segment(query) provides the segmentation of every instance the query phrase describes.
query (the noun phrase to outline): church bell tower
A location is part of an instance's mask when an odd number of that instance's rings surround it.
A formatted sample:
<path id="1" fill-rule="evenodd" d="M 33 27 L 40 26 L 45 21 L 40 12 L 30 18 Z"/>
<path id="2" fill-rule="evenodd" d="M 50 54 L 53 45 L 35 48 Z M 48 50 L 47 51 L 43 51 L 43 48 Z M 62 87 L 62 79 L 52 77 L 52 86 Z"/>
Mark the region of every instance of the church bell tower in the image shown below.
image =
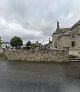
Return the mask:
<path id="1" fill-rule="evenodd" d="M 58 20 L 57 23 L 57 29 L 60 29 Z"/>
<path id="2" fill-rule="evenodd" d="M 60 29 L 59 22 L 57 20 L 57 27 L 56 31 L 59 31 Z"/>

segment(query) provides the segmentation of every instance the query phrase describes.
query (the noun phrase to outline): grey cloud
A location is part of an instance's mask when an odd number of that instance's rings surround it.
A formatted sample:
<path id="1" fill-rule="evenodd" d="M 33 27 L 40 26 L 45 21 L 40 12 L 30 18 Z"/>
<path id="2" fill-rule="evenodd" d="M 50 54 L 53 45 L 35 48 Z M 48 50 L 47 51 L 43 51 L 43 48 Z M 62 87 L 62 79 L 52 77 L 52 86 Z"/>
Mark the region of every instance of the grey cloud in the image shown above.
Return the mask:
<path id="1" fill-rule="evenodd" d="M 40 40 L 45 39 L 45 40 L 49 38 L 55 30 L 56 28 L 56 24 L 57 20 L 59 20 L 61 25 L 61 27 L 66 27 L 70 26 L 69 27 L 80 19 L 79 8 L 80 10 L 80 1 L 78 0 L 75 1 L 71 0 L 0 0 L 0 17 L 2 17 L 2 20 L 0 20 L 0 31 L 1 29 L 0 33 L 2 37 L 3 40 L 8 40 L 8 41 L 15 35 L 17 35 L 21 37 L 24 41 L 29 40 Z M 39 34 L 39 33 L 36 34 L 36 35 L 36 37 L 34 33 L 32 36 L 32 33 L 36 32 L 42 32 Z M 37 34 L 38 34 L 39 36 L 37 36 Z M 11 22 L 11 26 L 10 24 Z"/>

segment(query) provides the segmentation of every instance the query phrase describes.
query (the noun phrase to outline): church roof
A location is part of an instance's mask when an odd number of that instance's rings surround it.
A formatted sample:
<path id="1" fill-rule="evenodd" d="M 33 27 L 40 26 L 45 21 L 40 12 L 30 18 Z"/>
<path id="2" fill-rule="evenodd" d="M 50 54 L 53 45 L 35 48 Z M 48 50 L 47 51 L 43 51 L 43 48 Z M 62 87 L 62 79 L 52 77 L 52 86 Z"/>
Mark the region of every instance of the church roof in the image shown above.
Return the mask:
<path id="1" fill-rule="evenodd" d="M 73 30 L 76 26 L 80 25 L 80 19 L 78 22 L 74 24 L 71 28 L 61 28 L 63 29 L 58 28 L 55 30 L 57 31 L 52 34 L 60 34 L 61 32 L 62 36 L 70 36 L 68 35 L 72 34 L 72 28 Z M 76 34 L 80 34 L 80 32 L 78 33 Z"/>
<path id="2" fill-rule="evenodd" d="M 61 32 L 65 33 L 66 32 L 70 30 L 70 28 L 64 28 L 60 30 L 62 31 Z"/>
<path id="3" fill-rule="evenodd" d="M 70 30 L 70 28 L 64 28 L 60 29 L 57 29 L 59 30 L 52 34 L 64 33 Z"/>
<path id="4" fill-rule="evenodd" d="M 71 36 L 69 35 L 73 32 L 70 31 L 65 32 L 62 36 Z"/>
<path id="5" fill-rule="evenodd" d="M 71 28 L 71 30 L 77 26 L 78 25 L 80 25 L 80 19 L 78 22 L 74 24 Z"/>

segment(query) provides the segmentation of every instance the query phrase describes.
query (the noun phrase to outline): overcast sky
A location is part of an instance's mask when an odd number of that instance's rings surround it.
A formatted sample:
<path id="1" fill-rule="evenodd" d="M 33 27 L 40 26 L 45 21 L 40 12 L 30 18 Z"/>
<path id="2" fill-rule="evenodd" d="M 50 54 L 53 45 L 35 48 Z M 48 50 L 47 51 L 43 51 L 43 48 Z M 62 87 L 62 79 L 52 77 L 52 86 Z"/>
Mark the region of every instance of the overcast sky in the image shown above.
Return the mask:
<path id="1" fill-rule="evenodd" d="M 48 41 L 49 37 L 51 37 L 53 32 L 54 32 L 56 28 L 56 25 L 57 19 L 60 23 L 60 27 L 70 27 L 80 19 L 80 0 L 0 0 L 0 35 L 4 41 L 9 41 L 12 37 L 17 36 L 21 37 L 25 43 L 26 42 L 29 40 L 34 42 L 38 41 L 44 43 L 46 43 Z"/>

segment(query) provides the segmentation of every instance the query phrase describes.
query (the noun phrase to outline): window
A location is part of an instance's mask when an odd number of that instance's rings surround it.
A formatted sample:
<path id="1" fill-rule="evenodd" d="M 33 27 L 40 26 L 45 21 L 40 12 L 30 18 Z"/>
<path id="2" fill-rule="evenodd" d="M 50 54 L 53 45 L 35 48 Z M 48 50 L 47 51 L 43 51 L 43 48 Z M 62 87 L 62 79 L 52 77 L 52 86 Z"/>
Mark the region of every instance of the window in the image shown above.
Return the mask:
<path id="1" fill-rule="evenodd" d="M 71 44 L 71 47 L 75 47 L 75 42 L 74 40 Z"/>
<path id="2" fill-rule="evenodd" d="M 75 38 L 75 35 L 72 35 L 72 38 Z"/>

